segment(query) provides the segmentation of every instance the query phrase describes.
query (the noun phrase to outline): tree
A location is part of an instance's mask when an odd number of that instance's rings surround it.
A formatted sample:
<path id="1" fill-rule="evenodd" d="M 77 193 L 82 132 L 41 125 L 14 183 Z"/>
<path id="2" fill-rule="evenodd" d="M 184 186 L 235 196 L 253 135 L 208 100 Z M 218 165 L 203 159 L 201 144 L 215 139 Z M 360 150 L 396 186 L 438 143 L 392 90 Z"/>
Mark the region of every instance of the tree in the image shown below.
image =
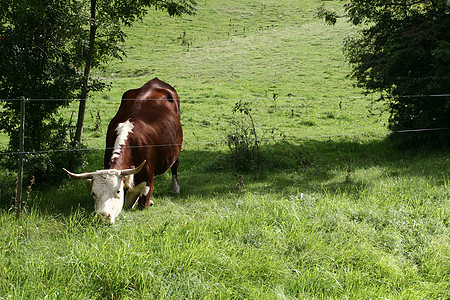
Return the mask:
<path id="1" fill-rule="evenodd" d="M 83 131 L 86 100 L 89 93 L 93 87 L 99 87 L 99 81 L 91 79 L 91 69 L 99 66 L 111 58 L 117 58 L 121 59 L 124 53 L 118 46 L 118 44 L 124 42 L 125 34 L 121 26 L 131 26 L 135 20 L 140 19 L 147 12 L 145 8 L 153 6 L 157 9 L 166 10 L 170 16 L 180 16 L 186 13 L 191 15 L 194 11 L 194 5 L 196 4 L 194 0 L 136 0 L 90 0 L 88 24 L 88 28 L 85 35 L 87 38 L 84 44 L 87 46 L 82 53 L 86 53 L 84 60 L 84 72 L 83 74 L 77 125 L 74 140 L 74 145 L 80 143 Z M 101 89 L 105 85 L 100 85 Z"/>
<path id="2" fill-rule="evenodd" d="M 77 29 L 81 27 L 73 16 L 77 6 L 69 6 L 65 1 L 54 0 L 0 1 L 0 18 L 2 25 L 0 29 L 0 51 L 2 55 L 0 59 L 0 99 L 17 99 L 21 96 L 37 99 L 67 99 L 75 96 L 75 91 L 80 88 L 74 55 L 70 52 L 69 47 L 61 47 L 61 45 L 70 45 L 74 35 L 78 34 Z M 30 108 L 30 114 L 27 119 L 29 132 L 27 144 L 34 150 L 41 150 L 43 139 L 42 130 L 45 124 L 44 120 L 51 118 L 54 112 L 59 107 L 68 104 L 64 101 L 36 101 L 28 104 Z M 7 101 L 3 104 L 5 109 L 0 114 L 0 126 L 10 135 L 17 131 L 18 108 L 20 104 L 16 101 Z"/>
<path id="3" fill-rule="evenodd" d="M 70 99 L 76 97 L 76 91 L 80 89 L 77 58 L 72 50 L 74 45 L 74 38 L 80 35 L 80 29 L 82 25 L 76 15 L 81 8 L 80 3 L 60 0 L 30 0 L 24 1 L 0 0 L 0 54 L 0 70 L 0 99 L 17 99 L 21 96 L 36 99 L 54 99 L 54 101 L 32 101 L 27 104 L 25 144 L 25 151 L 42 151 L 65 148 L 70 142 L 66 132 L 68 124 L 61 119 L 57 119 L 55 113 L 60 107 L 67 105 L 69 101 L 63 101 L 59 99 Z M 0 128 L 10 136 L 9 151 L 18 151 L 18 135 L 20 103 L 15 100 L 3 100 L 3 108 L 0 112 Z M 43 173 L 43 169 L 34 170 L 34 166 L 52 166 L 55 158 L 51 153 L 33 155 L 27 165 L 30 173 L 34 173 L 38 179 Z M 4 159 L 5 163 L 10 166 L 17 160 Z"/>
<path id="4" fill-rule="evenodd" d="M 347 16 L 352 24 L 359 27 L 358 33 L 344 42 L 344 51 L 346 58 L 352 66 L 351 76 L 355 78 L 359 87 L 365 88 L 368 93 L 377 92 L 381 94 L 380 100 L 387 101 L 390 109 L 389 127 L 392 131 L 391 138 L 398 146 L 405 147 L 417 146 L 444 147 L 450 146 L 450 97 L 440 96 L 450 93 L 450 3 L 446 0 L 351 0 L 345 6 Z M 321 10 L 321 15 L 332 25 L 336 20 L 337 14 Z"/>

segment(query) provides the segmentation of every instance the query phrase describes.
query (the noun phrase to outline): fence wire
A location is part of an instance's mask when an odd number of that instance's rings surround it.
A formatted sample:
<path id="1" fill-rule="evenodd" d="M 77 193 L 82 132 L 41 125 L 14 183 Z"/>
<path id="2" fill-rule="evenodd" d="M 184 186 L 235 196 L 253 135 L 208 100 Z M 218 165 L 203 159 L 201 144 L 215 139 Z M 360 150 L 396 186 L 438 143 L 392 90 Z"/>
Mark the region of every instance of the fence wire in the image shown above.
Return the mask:
<path id="1" fill-rule="evenodd" d="M 365 99 L 370 99 L 375 100 L 382 99 L 405 98 L 443 98 L 450 97 L 450 94 L 430 94 L 426 95 L 403 95 L 397 96 L 381 95 L 377 96 L 373 95 L 351 96 L 334 96 L 308 97 L 282 96 L 268 97 L 246 98 L 200 98 L 192 97 L 194 98 L 183 98 L 179 99 L 181 102 L 186 101 L 202 101 L 206 100 L 227 101 L 236 101 L 243 100 L 247 102 L 263 101 L 272 100 L 344 100 L 348 99 L 352 100 Z M 151 101 L 162 100 L 160 99 L 126 99 L 118 98 L 114 99 L 100 98 L 78 99 L 74 98 L 72 99 L 26 99 L 27 102 L 42 102 L 51 101 L 49 102 L 57 101 L 57 102 L 61 101 L 65 102 L 76 101 L 129 101 L 142 100 Z M 0 101 L 22 101 L 22 99 L 18 98 L 16 99 L 0 99 Z"/>
<path id="2" fill-rule="evenodd" d="M 234 143 L 282 141 L 296 141 L 318 139 L 327 139 L 343 137 L 347 137 L 375 135 L 400 134 L 450 130 L 450 128 L 444 128 L 429 128 L 413 129 L 393 131 L 384 130 L 368 132 L 358 132 L 328 135 L 326 134 L 295 136 L 285 136 L 255 139 L 227 140 L 208 140 L 192 142 L 188 141 L 184 141 L 182 145 L 186 147 L 191 146 L 196 146 L 228 145 Z M 276 105 L 277 109 L 291 109 L 294 116 L 294 109 L 302 109 L 302 114 L 307 110 L 315 107 L 301 107 L 293 105 L 285 105 L 280 101 L 302 101 L 325 100 L 338 100 L 342 101 L 346 100 L 353 101 L 370 99 L 375 101 L 380 98 L 376 98 L 373 96 L 325 97 L 266 97 L 246 99 L 244 98 L 192 98 L 180 99 L 181 102 L 186 101 L 186 104 L 196 104 L 191 101 L 205 101 L 216 100 L 210 104 L 214 105 L 218 101 L 244 101 L 249 103 L 257 101 L 268 101 L 269 107 L 274 105 L 274 101 L 278 101 Z M 33 155 L 60 152 L 82 152 L 97 151 L 114 150 L 113 146 L 109 148 L 103 147 L 92 147 L 88 148 L 62 149 L 57 149 L 37 151 L 21 151 L 0 152 L 0 156 L 11 155 Z M 122 149 L 146 148 L 157 147 L 179 146 L 182 144 L 162 144 L 159 145 L 121 146 Z M 422 98 L 426 97 L 443 98 L 450 97 L 450 94 L 436 94 L 434 95 L 408 95 L 398 97 L 400 98 Z M 69 101 L 75 99 L 29 99 L 25 102 L 62 101 Z M 120 101 L 128 99 L 88 99 L 88 101 Z M 23 99 L 0 99 L 0 101 L 23 101 Z M 265 125 L 256 124 L 256 128 L 268 129 Z M 352 126 L 352 130 L 365 127 L 362 125 Z M 84 141 L 94 140 L 94 138 L 84 138 Z M 372 116 L 384 114 L 382 110 L 380 114 L 373 114 L 369 112 Z M 363 115 L 352 111 L 352 115 Z M 148 100 L 161 100 L 159 99 L 145 99 Z M 342 109 L 340 102 L 339 109 Z M 390 98 L 385 96 L 384 98 Z M 194 132 L 194 138 L 196 137 Z"/>
<path id="3" fill-rule="evenodd" d="M 265 138 L 257 139 L 227 140 L 222 140 L 194 142 L 185 142 L 181 144 L 164 144 L 150 145 L 128 146 L 121 146 L 121 149 L 129 149 L 146 148 L 159 147 L 182 146 L 191 146 L 200 145 L 204 146 L 219 145 L 226 145 L 235 143 L 254 142 L 286 141 L 298 141 L 302 140 L 325 139 L 344 137 L 348 137 L 378 135 L 386 135 L 390 133 L 414 133 L 436 131 L 450 130 L 450 126 L 449 128 L 431 128 L 417 129 L 393 131 L 382 131 L 358 133 L 353 133 L 330 135 L 313 135 L 294 137 Z M 22 154 L 26 155 L 51 153 L 58 152 L 84 152 L 97 151 L 114 150 L 114 147 L 99 147 L 95 148 L 62 149 L 60 149 L 37 151 L 0 152 L 0 155 L 17 155 Z"/>

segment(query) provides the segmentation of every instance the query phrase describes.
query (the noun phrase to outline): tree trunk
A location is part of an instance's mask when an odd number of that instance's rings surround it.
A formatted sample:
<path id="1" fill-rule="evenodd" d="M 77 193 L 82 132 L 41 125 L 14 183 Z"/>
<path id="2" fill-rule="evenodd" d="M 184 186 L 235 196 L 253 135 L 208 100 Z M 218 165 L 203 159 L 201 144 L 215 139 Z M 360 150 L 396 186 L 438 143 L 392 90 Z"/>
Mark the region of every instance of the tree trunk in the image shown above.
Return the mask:
<path id="1" fill-rule="evenodd" d="M 81 143 L 81 140 L 83 131 L 85 114 L 86 104 L 86 100 L 88 95 L 89 89 L 89 81 L 91 70 L 94 52 L 94 47 L 97 27 L 96 16 L 96 8 L 97 0 L 91 0 L 91 11 L 90 30 L 88 52 L 86 58 L 85 66 L 81 91 L 77 123 L 76 128 L 73 144 L 74 147 Z"/>

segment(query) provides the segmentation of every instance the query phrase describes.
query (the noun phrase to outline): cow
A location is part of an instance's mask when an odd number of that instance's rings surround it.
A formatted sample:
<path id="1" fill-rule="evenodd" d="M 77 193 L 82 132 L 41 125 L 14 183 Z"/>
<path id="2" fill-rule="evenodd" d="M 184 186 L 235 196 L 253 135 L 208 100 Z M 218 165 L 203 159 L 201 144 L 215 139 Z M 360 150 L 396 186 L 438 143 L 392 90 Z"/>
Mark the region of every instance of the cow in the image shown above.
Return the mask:
<path id="1" fill-rule="evenodd" d="M 178 95 L 173 87 L 155 77 L 140 88 L 129 90 L 123 94 L 122 100 L 118 111 L 109 124 L 106 137 L 106 147 L 104 159 L 104 170 L 88 173 L 76 174 L 63 169 L 74 179 L 86 179 L 95 201 L 94 209 L 98 215 L 113 224 L 123 207 L 128 209 L 136 204 L 143 209 L 153 205 L 152 197 L 154 177 L 162 174 L 171 169 L 172 177 L 171 193 L 179 193 L 180 189 L 177 174 L 183 138 L 182 127 L 180 121 L 180 103 Z"/>

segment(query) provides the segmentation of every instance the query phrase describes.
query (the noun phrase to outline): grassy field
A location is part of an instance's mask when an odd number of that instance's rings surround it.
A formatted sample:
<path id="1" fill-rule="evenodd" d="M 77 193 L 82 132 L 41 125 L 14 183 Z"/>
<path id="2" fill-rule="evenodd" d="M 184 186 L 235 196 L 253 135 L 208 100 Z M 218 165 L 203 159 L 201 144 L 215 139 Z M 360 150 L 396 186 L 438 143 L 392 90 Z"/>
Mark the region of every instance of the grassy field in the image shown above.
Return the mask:
<path id="1" fill-rule="evenodd" d="M 343 21 L 330 28 L 314 17 L 314 10 L 323 3 L 340 10 L 340 1 L 263 1 L 199 0 L 197 15 L 171 19 L 161 12 L 152 12 L 141 22 L 129 29 L 125 49 L 129 57 L 112 63 L 98 75 L 113 83 L 111 91 L 94 95 L 88 106 L 84 141 L 95 150 L 88 152 L 87 163 L 77 171 L 91 171 L 102 168 L 104 140 L 107 124 L 117 110 L 123 91 L 140 86 L 156 76 L 176 87 L 182 102 L 182 122 L 185 136 L 179 172 L 181 195 L 169 196 L 170 174 L 156 178 L 154 196 L 155 206 L 146 210 L 131 210 L 122 213 L 115 225 L 107 226 L 93 216 L 93 202 L 83 182 L 66 180 L 62 186 L 33 187 L 27 212 L 17 219 L 7 210 L 0 210 L 0 299 L 401 299 L 450 299 L 450 245 L 449 240 L 450 156 L 448 151 L 396 151 L 385 141 L 387 115 L 382 104 L 375 103 L 352 85 L 341 50 L 342 40 L 354 30 Z M 245 171 L 236 169 L 230 159 L 226 136 L 249 127 L 249 116 L 231 112 L 238 101 L 247 102 L 261 145 L 261 163 Z M 13 175 L 5 175 L 1 181 L 1 203 L 10 202 Z M 73 106 L 60 113 L 67 119 L 77 108 Z"/>

